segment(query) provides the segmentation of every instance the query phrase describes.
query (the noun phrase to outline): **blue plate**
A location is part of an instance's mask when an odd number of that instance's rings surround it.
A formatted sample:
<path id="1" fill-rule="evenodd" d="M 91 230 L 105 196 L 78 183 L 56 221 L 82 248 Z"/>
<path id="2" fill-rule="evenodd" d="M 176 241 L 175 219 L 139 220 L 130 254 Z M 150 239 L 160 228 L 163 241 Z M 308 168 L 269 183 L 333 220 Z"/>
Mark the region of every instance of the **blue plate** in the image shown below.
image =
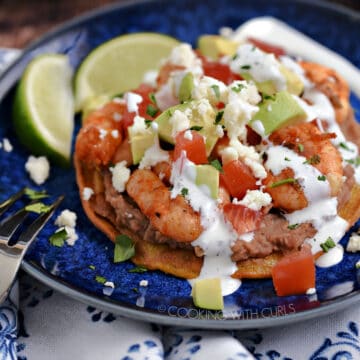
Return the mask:
<path id="1" fill-rule="evenodd" d="M 113 244 L 88 221 L 81 207 L 73 169 L 68 170 L 52 167 L 51 176 L 45 187 L 52 194 L 66 193 L 66 198 L 62 206 L 76 211 L 78 215 L 77 230 L 79 239 L 74 246 L 54 247 L 49 244 L 48 238 L 55 230 L 54 224 L 48 224 L 29 251 L 23 264 L 23 269 L 50 286 L 87 303 L 134 318 L 172 325 L 184 325 L 208 328 L 249 328 L 273 326 L 322 315 L 336 310 L 360 300 L 359 277 L 354 266 L 360 255 L 346 254 L 342 263 L 327 270 L 317 269 L 317 296 L 306 296 L 276 297 L 271 280 L 259 281 L 244 281 L 242 287 L 235 293 L 225 298 L 225 308 L 223 312 L 214 312 L 196 309 L 193 305 L 187 281 L 156 271 L 141 273 L 128 272 L 135 266 L 130 263 L 113 264 Z M 122 4 L 105 8 L 76 19 L 49 33 L 31 46 L 22 55 L 0 78 L 0 139 L 7 136 L 14 145 L 14 151 L 8 154 L 0 149 L 0 201 L 23 186 L 33 186 L 23 168 L 29 153 L 18 142 L 13 132 L 11 121 L 11 109 L 14 87 L 26 65 L 38 53 L 55 52 L 64 53 L 69 56 L 72 65 L 76 67 L 91 49 L 111 38 L 128 32 L 153 31 L 168 34 L 194 45 L 198 36 L 205 33 L 216 33 L 221 26 L 237 27 L 250 18 L 266 15 L 277 17 L 330 48 L 342 54 L 360 68 L 360 44 L 358 38 L 360 23 L 360 15 L 320 2 L 315 5 L 311 1 L 251 0 L 206 0 L 202 1 L 185 0 L 181 1 L 151 1 Z M 104 294 L 102 285 L 95 281 L 95 276 L 101 276 L 117 285 L 111 296 Z M 360 109 L 360 101 L 353 96 L 352 103 L 356 109 Z M 139 281 L 148 279 L 149 287 L 139 287 Z"/>

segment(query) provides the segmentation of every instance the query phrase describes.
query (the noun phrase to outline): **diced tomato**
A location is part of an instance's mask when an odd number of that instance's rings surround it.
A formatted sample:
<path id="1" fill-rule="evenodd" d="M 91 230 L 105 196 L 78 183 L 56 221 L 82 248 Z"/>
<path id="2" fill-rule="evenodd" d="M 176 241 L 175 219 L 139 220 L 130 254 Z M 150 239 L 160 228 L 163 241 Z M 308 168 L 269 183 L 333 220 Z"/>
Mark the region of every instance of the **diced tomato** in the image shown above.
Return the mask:
<path id="1" fill-rule="evenodd" d="M 303 246 L 301 250 L 284 256 L 272 269 L 272 276 L 275 289 L 278 296 L 283 296 L 301 294 L 305 294 L 308 289 L 315 288 L 315 268 L 314 259 L 309 246 Z"/>
<path id="2" fill-rule="evenodd" d="M 156 106 L 151 100 L 149 96 L 154 90 L 155 89 L 150 86 L 145 84 L 141 84 L 138 88 L 132 91 L 133 92 L 138 94 L 141 95 L 143 99 L 141 103 L 139 104 L 138 108 L 139 116 L 143 117 L 148 120 L 152 120 L 157 116 L 151 116 L 147 111 L 149 105 L 156 107 Z M 122 124 L 125 130 L 130 126 L 133 124 L 134 117 L 136 116 L 136 112 L 128 112 L 126 105 L 122 120 Z"/>
<path id="3" fill-rule="evenodd" d="M 248 208 L 244 206 L 237 204 L 229 203 L 223 206 L 223 210 L 225 217 L 232 225 L 235 230 L 240 234 L 250 232 L 256 230 L 260 225 L 264 214 L 260 211 L 256 211 Z"/>
<path id="4" fill-rule="evenodd" d="M 248 144 L 254 146 L 260 144 L 262 139 L 260 135 L 253 130 L 250 126 L 246 126 L 247 130 L 247 140 Z"/>
<path id="5" fill-rule="evenodd" d="M 256 179 L 253 175 L 249 167 L 240 160 L 233 160 L 223 165 L 223 174 L 220 174 L 224 181 L 224 182 L 232 197 L 235 197 L 241 200 L 245 194 L 247 190 L 254 190 L 258 188 L 256 184 Z"/>
<path id="6" fill-rule="evenodd" d="M 223 82 L 228 85 L 229 84 L 236 80 L 242 80 L 241 76 L 237 74 L 232 72 L 230 68 L 227 64 L 222 64 L 218 62 L 209 60 L 205 58 L 205 57 L 198 54 L 198 55 L 202 61 L 203 71 L 204 69 L 204 74 L 207 76 L 212 77 Z"/>
<path id="7" fill-rule="evenodd" d="M 278 57 L 279 56 L 286 55 L 286 53 L 284 49 L 278 46 L 270 44 L 252 37 L 249 37 L 248 40 L 250 42 L 263 51 L 268 53 L 272 53 L 276 56 Z"/>
<path id="8" fill-rule="evenodd" d="M 192 138 L 191 140 L 184 136 L 185 131 L 181 132 L 177 134 L 176 139 L 174 151 L 174 160 L 178 159 L 181 155 L 182 151 L 186 151 L 186 155 L 188 159 L 196 164 L 203 164 L 208 163 L 206 152 L 205 142 L 204 137 L 194 130 L 191 130 Z"/>

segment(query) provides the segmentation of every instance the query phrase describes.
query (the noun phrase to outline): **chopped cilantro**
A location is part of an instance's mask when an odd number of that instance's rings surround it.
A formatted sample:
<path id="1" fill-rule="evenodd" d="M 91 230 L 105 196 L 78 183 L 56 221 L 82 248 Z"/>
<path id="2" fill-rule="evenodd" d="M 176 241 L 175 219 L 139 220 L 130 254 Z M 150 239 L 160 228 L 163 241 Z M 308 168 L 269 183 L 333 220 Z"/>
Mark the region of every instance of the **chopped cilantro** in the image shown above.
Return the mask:
<path id="1" fill-rule="evenodd" d="M 150 93 L 149 96 L 149 98 L 153 104 L 157 105 L 157 100 L 156 102 L 155 94 L 154 93 Z"/>
<path id="2" fill-rule="evenodd" d="M 296 229 L 299 225 L 300 224 L 296 223 L 294 224 L 288 225 L 288 229 L 292 230 Z"/>
<path id="3" fill-rule="evenodd" d="M 321 244 L 320 245 L 320 246 L 324 252 L 328 252 L 330 249 L 335 247 L 336 245 L 332 238 L 329 236 L 325 242 Z"/>
<path id="4" fill-rule="evenodd" d="M 299 152 L 303 152 L 304 151 L 304 147 L 303 144 L 298 144 L 298 148 Z"/>
<path id="5" fill-rule="evenodd" d="M 155 117 L 158 111 L 158 109 L 154 106 L 151 104 L 150 103 L 147 107 L 146 112 L 150 117 Z"/>
<path id="6" fill-rule="evenodd" d="M 173 114 L 173 113 L 171 109 L 169 109 L 167 110 L 167 114 L 170 118 Z"/>
<path id="7" fill-rule="evenodd" d="M 105 284 L 107 282 L 106 278 L 105 278 L 102 276 L 97 275 L 96 277 L 95 275 L 95 281 L 101 284 Z"/>
<path id="8" fill-rule="evenodd" d="M 200 131 L 203 129 L 203 126 L 198 126 L 196 125 L 191 127 L 190 126 L 189 130 Z"/>
<path id="9" fill-rule="evenodd" d="M 220 89 L 218 85 L 215 84 L 210 87 L 213 89 L 213 90 L 217 99 L 221 98 L 220 97 Z"/>
<path id="10" fill-rule="evenodd" d="M 274 95 L 262 94 L 262 99 L 265 100 L 273 100 L 273 101 L 275 100 L 275 96 Z"/>
<path id="11" fill-rule="evenodd" d="M 27 195 L 29 199 L 34 200 L 36 200 L 48 197 L 50 196 L 46 193 L 46 190 L 39 191 L 28 188 L 25 188 L 25 195 Z"/>
<path id="12" fill-rule="evenodd" d="M 144 121 L 147 129 L 148 128 L 149 128 L 152 122 L 153 121 L 149 119 L 145 119 Z"/>
<path id="13" fill-rule="evenodd" d="M 231 90 L 237 93 L 239 93 L 245 86 L 242 84 L 238 84 L 235 86 L 231 87 Z"/>
<path id="14" fill-rule="evenodd" d="M 242 68 L 240 69 L 247 70 L 251 69 L 251 65 L 244 65 L 240 67 Z"/>
<path id="15" fill-rule="evenodd" d="M 348 152 L 353 152 L 354 150 L 350 148 L 349 148 L 347 144 L 343 142 L 340 142 L 339 146 L 345 150 L 350 151 Z"/>
<path id="16" fill-rule="evenodd" d="M 319 164 L 321 160 L 319 155 L 315 154 L 305 161 L 304 160 L 304 164 L 310 164 L 312 165 Z"/>
<path id="17" fill-rule="evenodd" d="M 186 188 L 182 188 L 181 190 L 181 194 L 184 198 L 187 194 L 188 195 L 189 190 Z"/>
<path id="18" fill-rule="evenodd" d="M 124 93 L 119 93 L 114 95 L 113 94 L 112 99 L 119 98 L 123 98 L 124 97 Z"/>
<path id="19" fill-rule="evenodd" d="M 359 167 L 360 165 L 360 157 L 355 157 L 357 158 L 345 160 L 346 162 L 355 166 L 355 167 Z"/>
<path id="20" fill-rule="evenodd" d="M 232 60 L 236 60 L 238 58 L 238 54 L 234 54 L 232 57 Z"/>
<path id="21" fill-rule="evenodd" d="M 291 161 L 289 158 L 285 157 L 284 160 L 287 161 Z"/>
<path id="22" fill-rule="evenodd" d="M 224 112 L 222 109 L 221 111 L 219 111 L 216 115 L 214 124 L 216 125 L 219 124 L 219 123 L 222 119 Z"/>
<path id="23" fill-rule="evenodd" d="M 212 161 L 211 160 L 210 165 L 211 165 L 215 168 L 221 173 L 223 173 L 224 172 L 221 164 L 219 161 L 219 160 L 216 159 Z"/>
<path id="24" fill-rule="evenodd" d="M 114 259 L 114 263 L 117 263 L 125 261 L 129 259 L 133 256 L 135 255 L 135 247 L 133 243 L 132 242 L 131 238 L 126 235 L 122 234 L 123 235 L 117 235 L 115 239 Z"/>
<path id="25" fill-rule="evenodd" d="M 292 178 L 285 178 L 287 179 L 283 179 L 278 181 L 271 184 L 270 187 L 273 188 L 286 184 L 296 184 L 298 181 L 296 179 Z"/>
<path id="26" fill-rule="evenodd" d="M 38 214 L 45 213 L 51 210 L 52 207 L 41 202 L 36 202 L 38 203 L 35 203 L 25 206 L 25 210 L 29 212 L 33 212 Z"/>
<path id="27" fill-rule="evenodd" d="M 130 273 L 141 273 L 146 272 L 149 270 L 146 268 L 141 266 L 137 266 L 127 271 Z"/>
<path id="28" fill-rule="evenodd" d="M 325 175 L 321 175 L 316 178 L 320 181 L 325 181 L 326 180 L 326 176 Z"/>
<path id="29" fill-rule="evenodd" d="M 67 232 L 66 232 L 65 228 L 61 230 L 56 232 L 49 237 L 49 241 L 52 246 L 61 247 L 64 245 L 65 241 L 68 236 Z"/>

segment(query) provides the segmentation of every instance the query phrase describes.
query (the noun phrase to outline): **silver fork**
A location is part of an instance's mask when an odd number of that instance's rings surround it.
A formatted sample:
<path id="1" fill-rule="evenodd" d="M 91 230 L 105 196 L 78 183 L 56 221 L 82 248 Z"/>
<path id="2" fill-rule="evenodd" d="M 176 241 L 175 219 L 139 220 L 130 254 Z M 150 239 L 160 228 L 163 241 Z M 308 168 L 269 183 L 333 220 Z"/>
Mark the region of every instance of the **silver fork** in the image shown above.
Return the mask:
<path id="1" fill-rule="evenodd" d="M 22 224 L 29 214 L 30 213 L 23 208 L 5 218 L 0 224 L 0 303 L 5 299 L 14 281 L 22 260 L 28 248 L 37 235 L 48 221 L 65 196 L 59 196 L 55 202 L 50 207 L 49 211 L 41 214 L 20 234 L 15 244 L 9 245 L 9 243 L 17 229 Z M 0 217 L 18 200 L 24 195 L 25 191 L 24 188 L 0 204 Z"/>

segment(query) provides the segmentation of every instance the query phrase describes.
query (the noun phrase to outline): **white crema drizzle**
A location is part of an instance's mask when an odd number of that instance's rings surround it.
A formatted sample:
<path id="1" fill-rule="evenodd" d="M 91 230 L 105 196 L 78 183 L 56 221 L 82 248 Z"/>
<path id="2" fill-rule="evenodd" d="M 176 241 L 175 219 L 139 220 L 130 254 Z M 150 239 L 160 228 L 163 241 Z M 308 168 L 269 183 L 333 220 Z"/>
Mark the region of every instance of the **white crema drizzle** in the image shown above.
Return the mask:
<path id="1" fill-rule="evenodd" d="M 197 186 L 195 182 L 196 178 L 196 165 L 185 157 L 185 152 L 173 165 L 171 178 L 170 180 L 173 185 L 171 195 L 174 199 L 185 188 L 189 191 L 186 197 L 193 209 L 200 213 L 201 220 L 201 224 L 204 230 L 197 240 L 192 242 L 192 246 L 200 246 L 204 252 L 204 262 L 199 277 L 188 281 L 192 285 L 197 279 L 212 278 L 221 278 L 222 296 L 228 295 L 236 291 L 241 286 L 241 281 L 237 279 L 233 279 L 231 276 L 237 269 L 236 263 L 231 260 L 232 251 L 231 246 L 237 238 L 237 235 L 230 225 L 226 223 L 216 201 L 209 196 L 210 192 L 202 187 Z"/>
<path id="2" fill-rule="evenodd" d="M 294 173 L 294 177 L 300 184 L 308 201 L 308 207 L 284 215 L 290 224 L 298 224 L 308 222 L 312 224 L 317 231 L 316 235 L 312 238 L 306 240 L 312 247 L 312 251 L 314 254 L 321 250 L 320 244 L 323 243 L 330 237 L 336 242 L 340 240 L 347 229 L 348 223 L 343 219 L 337 215 L 337 199 L 334 197 L 330 197 L 330 185 L 328 181 L 320 181 L 317 177 L 322 176 L 321 172 L 311 165 L 304 163 L 306 158 L 283 146 L 271 146 L 267 152 L 268 158 L 266 164 L 268 168 L 276 175 L 286 168 L 291 168 Z"/>

